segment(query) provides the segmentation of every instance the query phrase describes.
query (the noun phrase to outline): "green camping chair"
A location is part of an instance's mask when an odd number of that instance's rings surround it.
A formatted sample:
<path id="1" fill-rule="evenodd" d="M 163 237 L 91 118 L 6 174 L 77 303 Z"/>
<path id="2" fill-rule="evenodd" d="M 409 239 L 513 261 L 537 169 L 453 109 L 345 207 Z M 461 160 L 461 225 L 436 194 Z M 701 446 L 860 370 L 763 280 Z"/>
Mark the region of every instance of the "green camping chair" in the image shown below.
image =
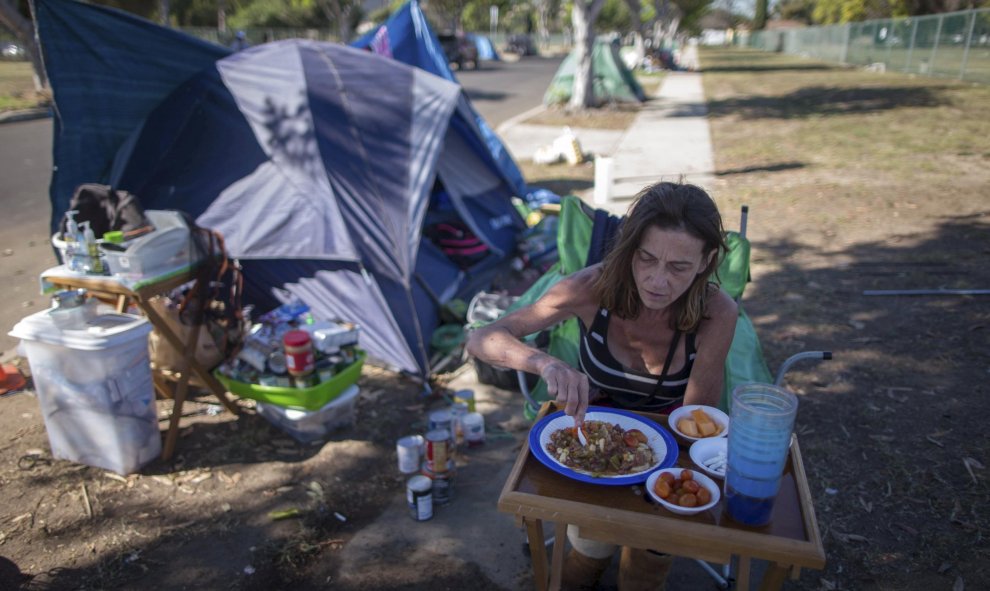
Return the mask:
<path id="1" fill-rule="evenodd" d="M 536 301 L 553 285 L 565 276 L 601 259 L 608 239 L 617 231 L 621 220 L 603 210 L 594 210 L 574 196 L 567 196 L 562 201 L 557 235 L 559 260 L 508 309 L 507 313 Z M 719 406 L 721 410 L 729 413 L 732 389 L 741 384 L 758 382 L 781 384 L 785 373 L 795 362 L 805 359 L 831 360 L 831 351 L 802 351 L 785 360 L 774 379 L 765 361 L 760 344 L 751 320 L 740 304 L 735 334 L 726 360 L 723 390 Z M 726 232 L 728 251 L 721 262 L 717 274 L 718 283 L 738 304 L 750 279 L 750 261 L 751 247 L 746 235 L 748 207 L 743 205 L 739 232 Z M 575 367 L 579 367 L 579 349 L 580 331 L 577 319 L 572 318 L 550 329 L 548 352 Z M 533 421 L 543 402 L 550 399 L 544 382 L 540 380 L 534 388 L 528 388 L 527 373 L 517 372 L 519 387 L 526 400 L 524 415 Z M 721 565 L 721 574 L 706 561 L 697 559 L 696 563 L 704 569 L 720 588 L 727 589 L 731 585 L 730 565 Z M 554 543 L 554 536 L 544 541 L 548 545 Z M 530 335 L 527 340 L 534 340 L 537 335 Z"/>
<path id="2" fill-rule="evenodd" d="M 567 195 L 562 201 L 557 235 L 559 260 L 505 312 L 507 313 L 536 301 L 553 285 L 565 276 L 601 259 L 608 239 L 617 230 L 621 220 L 603 210 L 593 209 L 576 197 Z M 719 408 L 729 413 L 731 390 L 740 384 L 757 382 L 781 384 L 785 372 L 796 362 L 803 359 L 831 359 L 831 352 L 816 351 L 802 352 L 787 359 L 782 365 L 776 377 L 772 375 L 764 359 L 760 344 L 751 320 L 740 304 L 735 334 L 726 362 L 723 390 Z M 750 277 L 750 244 L 745 235 L 749 207 L 743 205 L 740 230 L 727 232 L 726 237 L 729 249 L 719 266 L 717 279 L 722 288 L 739 303 Z M 578 368 L 580 330 L 577 319 L 572 318 L 550 329 L 547 352 Z M 526 373 L 518 372 L 520 389 L 526 399 L 525 416 L 531 420 L 535 417 L 542 403 L 550 399 L 542 380 L 533 388 L 527 387 Z M 537 335 L 530 335 L 527 340 L 534 340 Z M 596 260 L 589 261 L 589 255 Z"/>

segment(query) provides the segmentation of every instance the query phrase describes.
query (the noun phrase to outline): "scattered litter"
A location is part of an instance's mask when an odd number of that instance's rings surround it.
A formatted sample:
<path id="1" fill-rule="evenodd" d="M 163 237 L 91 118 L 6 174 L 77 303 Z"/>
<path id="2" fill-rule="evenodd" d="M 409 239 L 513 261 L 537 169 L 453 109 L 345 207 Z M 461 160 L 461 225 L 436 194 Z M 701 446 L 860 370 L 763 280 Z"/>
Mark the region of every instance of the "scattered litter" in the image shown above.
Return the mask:
<path id="1" fill-rule="evenodd" d="M 563 134 L 555 139 L 552 144 L 539 147 L 534 154 L 533 158 L 533 162 L 537 164 L 554 164 L 562 162 L 566 162 L 571 165 L 581 164 L 585 161 L 585 157 L 578 139 L 569 127 L 565 127 Z"/>
<path id="2" fill-rule="evenodd" d="M 298 517 L 302 516 L 302 512 L 297 508 L 290 508 L 290 509 L 279 511 L 272 511 L 267 515 L 273 520 L 280 520 Z"/>
<path id="3" fill-rule="evenodd" d="M 245 566 L 243 570 L 244 574 L 248 575 L 252 575 L 255 573 L 255 569 L 253 566 L 249 565 Z"/>
<path id="4" fill-rule="evenodd" d="M 140 551 L 136 551 L 131 553 L 125 558 L 125 562 L 128 563 L 132 563 L 138 560 L 140 556 Z"/>
<path id="5" fill-rule="evenodd" d="M 210 405 L 205 409 L 205 414 L 212 416 L 216 416 L 222 413 L 223 408 L 219 405 Z"/>
<path id="6" fill-rule="evenodd" d="M 231 503 L 223 502 L 220 507 L 223 512 L 230 512 L 232 509 Z"/>
<path id="7" fill-rule="evenodd" d="M 851 534 L 843 533 L 833 529 L 831 532 L 839 541 L 844 543 L 853 542 L 869 543 L 869 539 L 864 536 L 856 534 Z"/>
<path id="8" fill-rule="evenodd" d="M 964 581 L 961 576 L 957 576 L 953 585 L 953 591 L 964 591 Z"/>
<path id="9" fill-rule="evenodd" d="M 82 499 L 84 503 L 84 507 L 87 518 L 92 519 L 93 515 L 92 507 L 89 499 L 87 489 L 85 483 L 80 483 L 80 486 L 82 495 Z"/>
<path id="10" fill-rule="evenodd" d="M 978 483 L 978 479 L 973 470 L 974 468 L 980 470 L 984 469 L 985 467 L 982 463 L 975 459 L 970 457 L 963 458 L 964 465 L 968 472 L 974 483 Z"/>
<path id="11" fill-rule="evenodd" d="M 826 494 L 831 495 L 836 495 L 838 492 L 838 490 L 834 488 L 826 488 L 825 490 Z"/>
<path id="12" fill-rule="evenodd" d="M 338 512 L 334 512 L 334 515 L 338 520 L 342 522 L 346 522 L 347 518 L 343 515 Z"/>

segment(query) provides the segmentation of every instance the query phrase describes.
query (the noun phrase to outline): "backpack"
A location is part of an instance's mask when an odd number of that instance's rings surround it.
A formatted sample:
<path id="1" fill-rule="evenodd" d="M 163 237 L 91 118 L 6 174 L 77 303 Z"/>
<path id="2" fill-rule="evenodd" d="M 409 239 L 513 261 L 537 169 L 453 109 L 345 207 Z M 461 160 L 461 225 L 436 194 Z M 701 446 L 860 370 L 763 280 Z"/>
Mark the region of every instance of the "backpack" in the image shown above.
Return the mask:
<path id="1" fill-rule="evenodd" d="M 69 204 L 69 211 L 76 211 L 75 219 L 77 223 L 88 221 L 95 236 L 101 239 L 108 231 L 123 231 L 125 238 L 132 238 L 154 230 L 153 226 L 145 215 L 142 207 L 135 196 L 126 191 L 114 189 L 107 185 L 88 183 L 78 186 Z M 67 229 L 67 219 L 63 217 L 60 230 L 63 237 Z"/>

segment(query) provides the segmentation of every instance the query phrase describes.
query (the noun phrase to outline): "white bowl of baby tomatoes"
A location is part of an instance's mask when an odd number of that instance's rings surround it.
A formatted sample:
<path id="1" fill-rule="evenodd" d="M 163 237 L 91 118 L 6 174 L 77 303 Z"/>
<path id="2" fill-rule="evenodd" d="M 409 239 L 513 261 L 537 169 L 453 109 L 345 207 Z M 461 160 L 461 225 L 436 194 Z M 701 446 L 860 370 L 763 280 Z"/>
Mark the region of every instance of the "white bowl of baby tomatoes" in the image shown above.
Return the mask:
<path id="1" fill-rule="evenodd" d="M 688 469 L 675 467 L 657 470 L 650 475 L 646 482 L 646 489 L 651 498 L 669 511 L 679 515 L 692 515 L 706 511 L 717 505 L 721 495 L 719 486 L 712 479 L 700 472 Z"/>

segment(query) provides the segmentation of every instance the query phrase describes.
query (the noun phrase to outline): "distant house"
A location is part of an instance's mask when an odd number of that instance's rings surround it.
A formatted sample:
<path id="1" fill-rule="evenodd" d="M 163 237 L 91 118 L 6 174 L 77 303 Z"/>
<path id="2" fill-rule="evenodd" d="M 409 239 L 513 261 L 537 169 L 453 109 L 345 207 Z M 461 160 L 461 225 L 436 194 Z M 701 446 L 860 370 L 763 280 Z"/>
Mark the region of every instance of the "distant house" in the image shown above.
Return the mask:
<path id="1" fill-rule="evenodd" d="M 727 45 L 732 43 L 733 37 L 734 17 L 729 11 L 722 9 L 714 9 L 700 19 L 699 23 L 701 30 L 701 43 L 704 45 Z"/>

